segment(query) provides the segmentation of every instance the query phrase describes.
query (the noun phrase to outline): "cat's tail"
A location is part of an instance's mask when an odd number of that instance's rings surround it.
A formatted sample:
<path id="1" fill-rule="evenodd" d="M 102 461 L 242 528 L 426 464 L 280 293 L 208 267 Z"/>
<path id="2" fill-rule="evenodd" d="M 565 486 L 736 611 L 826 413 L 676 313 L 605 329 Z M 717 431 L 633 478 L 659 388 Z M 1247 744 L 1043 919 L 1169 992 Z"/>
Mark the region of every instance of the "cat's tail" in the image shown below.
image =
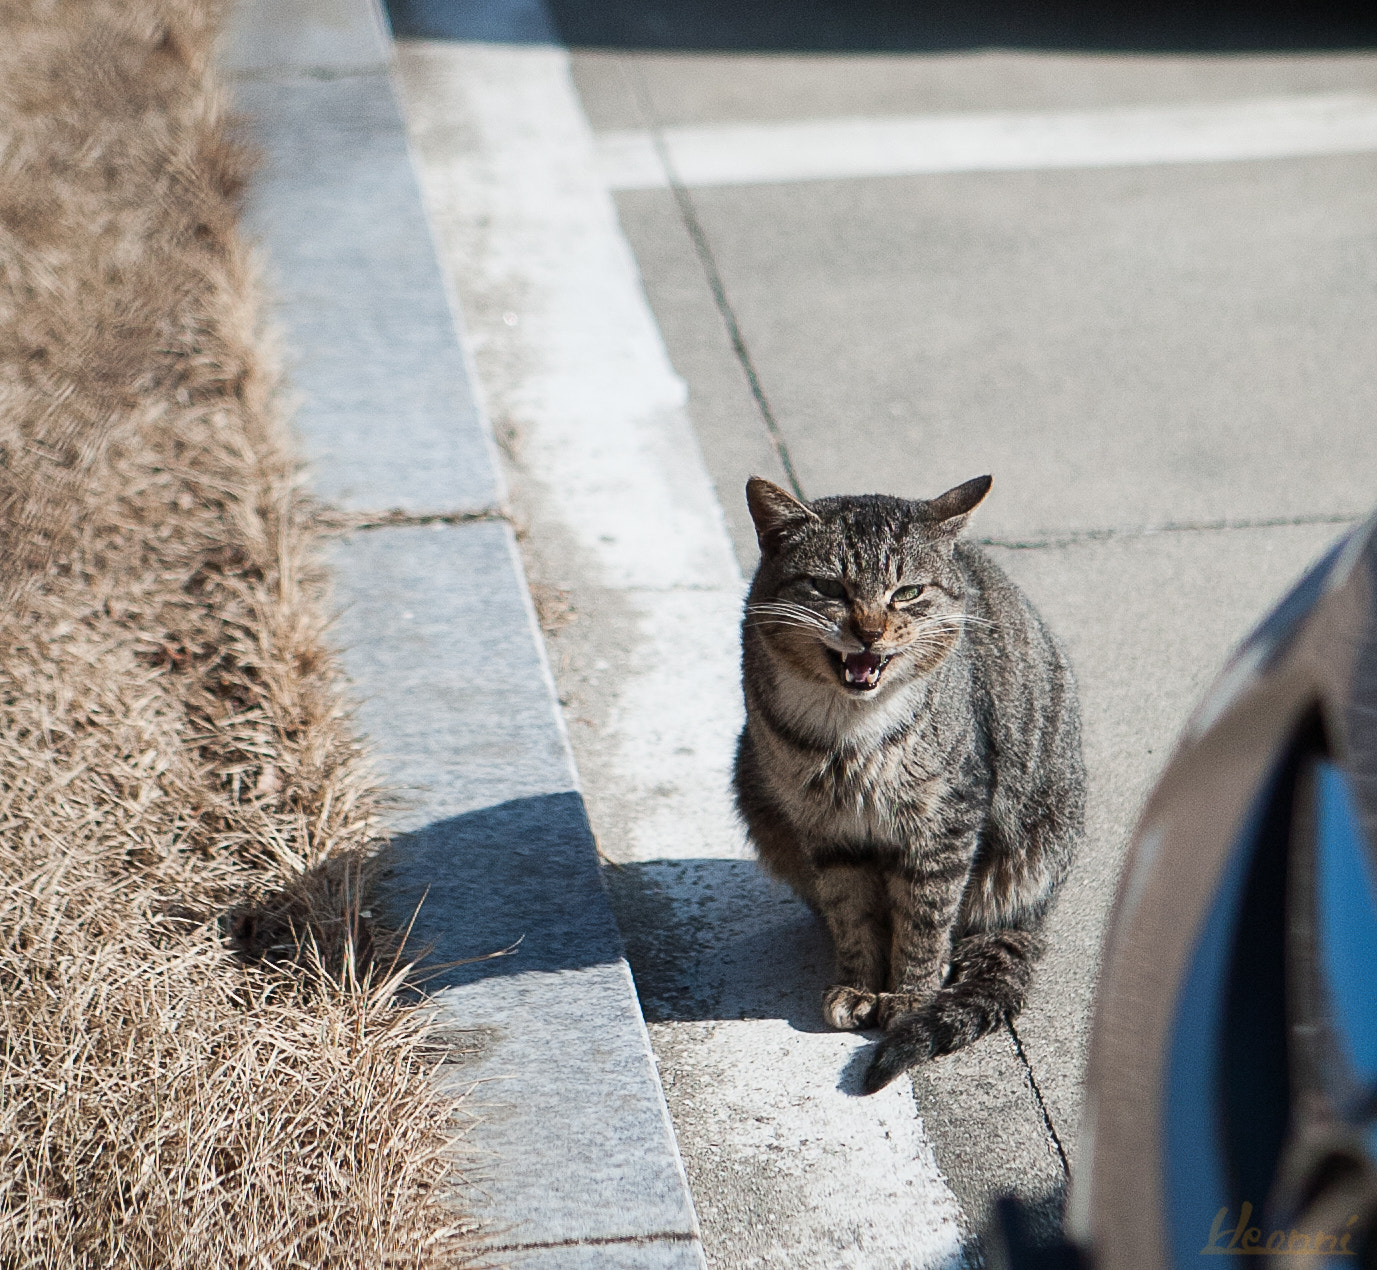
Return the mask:
<path id="1" fill-rule="evenodd" d="M 874 1054 L 863 1081 L 865 1093 L 875 1093 L 901 1073 L 930 1058 L 960 1050 L 999 1026 L 1002 1021 L 1016 1017 L 1024 1004 L 1034 965 L 1042 950 L 1042 940 L 1031 930 L 1003 929 L 966 936 L 955 945 L 948 980 L 923 1009 L 896 1017 Z"/>

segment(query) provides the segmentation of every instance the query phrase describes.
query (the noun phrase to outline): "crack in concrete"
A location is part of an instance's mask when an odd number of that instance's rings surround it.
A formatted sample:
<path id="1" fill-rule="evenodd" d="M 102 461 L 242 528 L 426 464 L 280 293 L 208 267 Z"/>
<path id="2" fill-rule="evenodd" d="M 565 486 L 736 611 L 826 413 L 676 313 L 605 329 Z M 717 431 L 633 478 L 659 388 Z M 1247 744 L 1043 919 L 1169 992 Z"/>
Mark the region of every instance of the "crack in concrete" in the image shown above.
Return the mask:
<path id="1" fill-rule="evenodd" d="M 690 1243 L 700 1242 L 698 1235 L 679 1231 L 669 1231 L 643 1235 L 594 1237 L 498 1245 L 485 1245 L 481 1251 L 485 1253 L 506 1253 L 572 1247 L 596 1247 L 622 1245 L 646 1245 L 657 1242 Z"/>
<path id="2" fill-rule="evenodd" d="M 1006 1020 L 1006 1025 L 1014 1045 L 1016 1054 L 1024 1069 L 1024 1073 L 1051 1143 L 1055 1147 L 1065 1179 L 1070 1182 L 1070 1169 L 1068 1157 L 1035 1075 L 1031 1062 L 1025 1050 L 1013 1020 Z"/>
<path id="3" fill-rule="evenodd" d="M 1287 517 L 1242 518 L 1199 521 L 1166 522 L 1156 525 L 1111 527 L 1034 535 L 1026 538 L 974 537 L 970 540 L 978 545 L 1013 550 L 1038 550 L 1114 540 L 1140 538 L 1166 534 L 1210 532 L 1324 525 L 1350 525 L 1362 521 L 1367 514 L 1340 512 Z"/>
<path id="4" fill-rule="evenodd" d="M 800 499 L 805 499 L 787 444 L 748 350 L 714 255 L 697 214 L 690 192 L 679 177 L 664 140 L 663 129 L 640 74 L 632 75 L 622 66 L 622 72 L 646 120 L 648 132 L 713 297 L 716 306 L 722 319 L 736 358 L 744 374 L 762 420 L 794 494 Z"/>
<path id="5" fill-rule="evenodd" d="M 410 513 L 400 509 L 381 511 L 351 511 L 330 507 L 321 508 L 315 515 L 315 523 L 323 532 L 341 534 L 364 530 L 425 526 L 438 524 L 449 525 L 489 522 L 507 522 L 515 527 L 516 522 L 510 510 L 502 506 L 491 506 L 471 509 L 429 513 Z"/>

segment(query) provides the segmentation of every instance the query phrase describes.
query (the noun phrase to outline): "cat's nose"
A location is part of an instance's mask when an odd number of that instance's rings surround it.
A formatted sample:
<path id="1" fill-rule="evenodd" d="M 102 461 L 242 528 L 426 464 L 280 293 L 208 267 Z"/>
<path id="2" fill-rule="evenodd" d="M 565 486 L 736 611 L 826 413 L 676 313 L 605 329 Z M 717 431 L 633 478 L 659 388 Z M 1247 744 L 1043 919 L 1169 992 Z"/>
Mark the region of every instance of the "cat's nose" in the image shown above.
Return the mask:
<path id="1" fill-rule="evenodd" d="M 859 615 L 853 618 L 852 625 L 858 639 L 867 646 L 881 639 L 884 634 L 884 623 L 871 617 Z"/>

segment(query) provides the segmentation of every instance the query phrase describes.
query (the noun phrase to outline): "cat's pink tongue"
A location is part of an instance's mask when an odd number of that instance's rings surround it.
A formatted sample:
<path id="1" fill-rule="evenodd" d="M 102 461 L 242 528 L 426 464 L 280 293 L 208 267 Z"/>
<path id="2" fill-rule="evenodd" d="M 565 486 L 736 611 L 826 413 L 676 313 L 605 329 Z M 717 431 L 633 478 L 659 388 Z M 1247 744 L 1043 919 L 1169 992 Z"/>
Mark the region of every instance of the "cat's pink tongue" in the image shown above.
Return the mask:
<path id="1" fill-rule="evenodd" d="M 869 687 L 878 682 L 879 672 L 882 665 L 882 658 L 877 654 L 867 652 L 845 656 L 844 665 L 847 682 L 862 686 Z"/>

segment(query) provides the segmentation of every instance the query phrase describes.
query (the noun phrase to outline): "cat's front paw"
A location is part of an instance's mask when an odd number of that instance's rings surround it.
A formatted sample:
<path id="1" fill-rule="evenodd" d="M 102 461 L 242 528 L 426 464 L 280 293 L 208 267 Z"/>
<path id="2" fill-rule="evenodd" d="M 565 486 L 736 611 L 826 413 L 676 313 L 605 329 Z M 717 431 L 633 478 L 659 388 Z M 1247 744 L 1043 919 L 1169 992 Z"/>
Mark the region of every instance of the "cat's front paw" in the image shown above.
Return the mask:
<path id="1" fill-rule="evenodd" d="M 877 994 L 845 985 L 832 985 L 825 990 L 823 997 L 823 1012 L 825 1020 L 831 1027 L 841 1030 L 857 1030 L 871 1025 L 876 1017 Z"/>
<path id="2" fill-rule="evenodd" d="M 917 1012 L 924 1009 L 932 998 L 932 993 L 904 992 L 882 993 L 878 995 L 876 1014 L 878 1027 L 887 1031 L 895 1019 L 902 1015 Z"/>

